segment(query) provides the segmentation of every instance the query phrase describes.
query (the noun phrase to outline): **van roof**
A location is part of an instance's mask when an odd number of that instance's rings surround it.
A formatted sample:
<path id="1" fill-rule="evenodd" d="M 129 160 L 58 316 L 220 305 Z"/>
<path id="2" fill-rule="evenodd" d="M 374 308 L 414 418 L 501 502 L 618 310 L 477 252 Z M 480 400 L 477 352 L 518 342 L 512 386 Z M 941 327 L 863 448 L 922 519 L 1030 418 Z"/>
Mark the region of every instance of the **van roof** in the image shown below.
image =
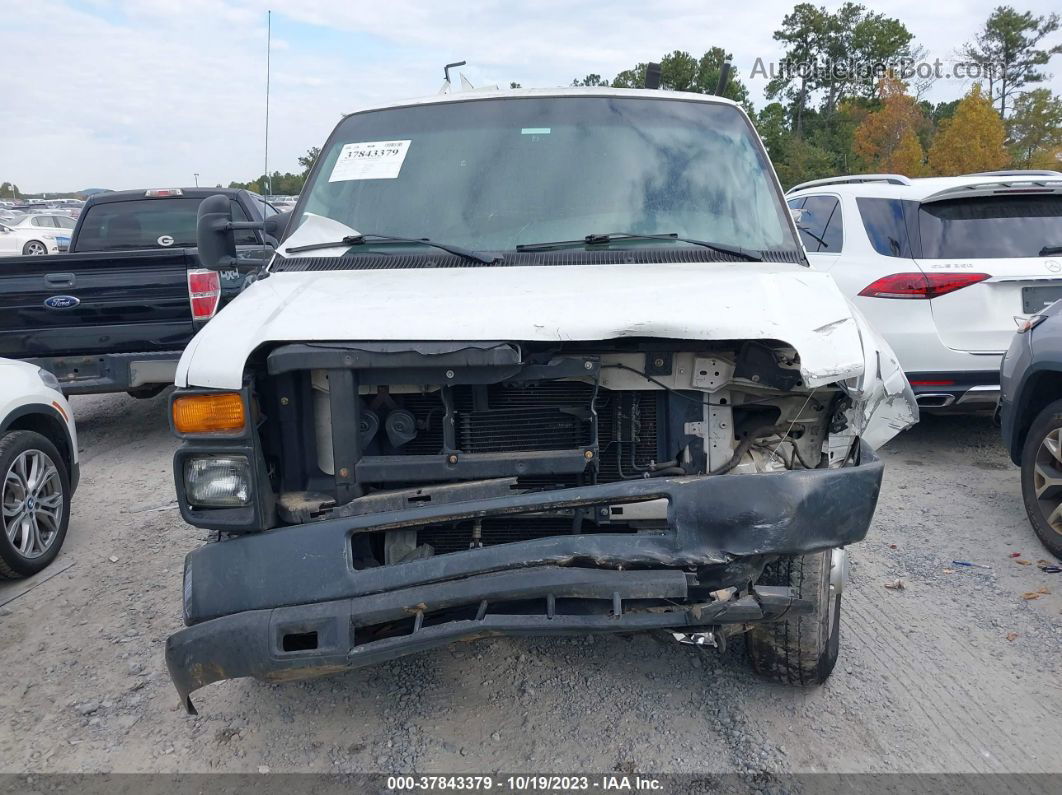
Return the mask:
<path id="1" fill-rule="evenodd" d="M 723 97 L 696 93 L 661 90 L 633 89 L 602 87 L 564 87 L 562 88 L 480 89 L 468 90 L 404 100 L 365 107 L 344 115 L 347 116 L 370 111 L 411 106 L 472 101 L 484 99 L 511 98 L 586 96 L 591 97 L 631 97 L 643 99 L 667 99 L 722 104 L 739 107 L 738 103 Z"/>

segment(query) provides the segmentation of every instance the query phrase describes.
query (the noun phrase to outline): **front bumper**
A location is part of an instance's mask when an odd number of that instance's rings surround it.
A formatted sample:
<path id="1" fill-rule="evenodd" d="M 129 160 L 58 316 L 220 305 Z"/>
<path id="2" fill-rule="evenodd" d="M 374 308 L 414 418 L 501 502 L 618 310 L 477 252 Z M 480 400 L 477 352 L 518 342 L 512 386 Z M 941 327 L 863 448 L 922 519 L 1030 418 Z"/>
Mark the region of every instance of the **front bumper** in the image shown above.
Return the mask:
<path id="1" fill-rule="evenodd" d="M 779 555 L 798 555 L 853 543 L 866 536 L 879 493 L 883 465 L 865 444 L 859 465 L 841 469 L 649 479 L 477 500 L 324 521 L 243 536 L 197 549 L 186 556 L 184 590 L 185 622 L 190 626 L 167 639 L 167 665 L 184 704 L 191 711 L 190 692 L 212 682 L 246 676 L 282 681 L 364 666 L 467 638 L 509 634 L 553 634 L 620 631 L 672 627 L 705 627 L 777 619 L 794 607 L 786 589 L 747 589 L 767 561 Z M 481 548 L 363 570 L 353 569 L 352 538 L 360 533 L 409 528 L 450 521 L 569 508 L 615 505 L 667 498 L 669 529 L 644 533 L 563 535 Z M 708 591 L 732 586 L 748 595 L 720 603 Z"/>

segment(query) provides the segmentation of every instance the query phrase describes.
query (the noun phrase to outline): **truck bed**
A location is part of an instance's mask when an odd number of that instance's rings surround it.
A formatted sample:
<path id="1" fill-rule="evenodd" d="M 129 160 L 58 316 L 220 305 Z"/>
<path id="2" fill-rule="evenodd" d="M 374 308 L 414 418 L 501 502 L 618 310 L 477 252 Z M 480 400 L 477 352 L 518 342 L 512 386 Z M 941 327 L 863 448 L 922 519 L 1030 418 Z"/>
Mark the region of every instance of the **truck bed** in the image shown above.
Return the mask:
<path id="1" fill-rule="evenodd" d="M 147 354 L 145 360 L 170 363 L 160 369 L 154 364 L 154 373 L 172 370 L 184 347 L 195 333 L 187 289 L 187 271 L 199 265 L 194 249 L 152 250 L 120 252 L 87 252 L 38 257 L 0 257 L 0 357 L 30 359 L 56 374 L 68 394 L 89 391 L 118 391 L 144 384 L 120 383 L 128 374 L 128 364 L 116 366 L 108 357 L 119 356 L 118 362 L 128 359 L 128 354 Z"/>

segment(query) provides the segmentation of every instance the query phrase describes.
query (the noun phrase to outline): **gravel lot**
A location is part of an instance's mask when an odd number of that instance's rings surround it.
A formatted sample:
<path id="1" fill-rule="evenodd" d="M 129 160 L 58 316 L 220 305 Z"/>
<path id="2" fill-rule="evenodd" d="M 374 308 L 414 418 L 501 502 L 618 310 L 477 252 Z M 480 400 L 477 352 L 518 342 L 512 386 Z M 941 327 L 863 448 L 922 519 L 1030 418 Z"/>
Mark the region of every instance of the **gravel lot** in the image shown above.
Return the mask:
<path id="1" fill-rule="evenodd" d="M 768 685 L 748 673 L 740 642 L 721 655 L 642 636 L 553 640 L 503 639 L 473 643 L 331 678 L 275 687 L 248 680 L 216 684 L 196 693 L 200 717 L 185 716 L 165 672 L 163 649 L 165 636 L 180 627 L 181 560 L 206 534 L 182 524 L 173 502 L 165 396 L 147 401 L 105 395 L 73 400 L 81 435 L 83 476 L 65 549 L 55 564 L 32 581 L 0 584 L 0 665 L 7 683 L 0 691 L 0 771 L 156 771 L 485 772 L 490 771 L 621 772 L 1062 772 L 1062 575 L 1041 573 L 1034 562 L 1046 556 L 1028 525 L 1020 501 L 1017 470 L 1007 460 L 991 422 L 984 418 L 932 417 L 885 447 L 886 483 L 870 538 L 853 549 L 852 579 L 843 601 L 841 661 L 826 687 L 804 691 Z M 953 568 L 953 558 L 990 565 L 991 570 Z M 1026 602 L 1022 595 L 1043 587 L 1052 592 Z M 904 590 L 887 590 L 883 583 L 900 578 Z M 1009 557 L 1014 551 L 1035 565 L 1022 566 Z"/>

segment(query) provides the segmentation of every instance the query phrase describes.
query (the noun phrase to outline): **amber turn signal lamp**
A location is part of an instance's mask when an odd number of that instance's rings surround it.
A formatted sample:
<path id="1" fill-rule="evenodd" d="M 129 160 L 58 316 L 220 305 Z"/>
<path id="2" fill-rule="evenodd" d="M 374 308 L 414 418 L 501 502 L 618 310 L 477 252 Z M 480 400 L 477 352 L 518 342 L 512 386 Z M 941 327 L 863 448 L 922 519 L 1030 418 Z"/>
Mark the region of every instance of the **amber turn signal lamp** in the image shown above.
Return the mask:
<path id="1" fill-rule="evenodd" d="M 241 396 L 237 393 L 219 393 L 176 397 L 172 405 L 173 423 L 177 432 L 184 434 L 230 432 L 240 432 L 245 426 L 245 413 Z"/>

